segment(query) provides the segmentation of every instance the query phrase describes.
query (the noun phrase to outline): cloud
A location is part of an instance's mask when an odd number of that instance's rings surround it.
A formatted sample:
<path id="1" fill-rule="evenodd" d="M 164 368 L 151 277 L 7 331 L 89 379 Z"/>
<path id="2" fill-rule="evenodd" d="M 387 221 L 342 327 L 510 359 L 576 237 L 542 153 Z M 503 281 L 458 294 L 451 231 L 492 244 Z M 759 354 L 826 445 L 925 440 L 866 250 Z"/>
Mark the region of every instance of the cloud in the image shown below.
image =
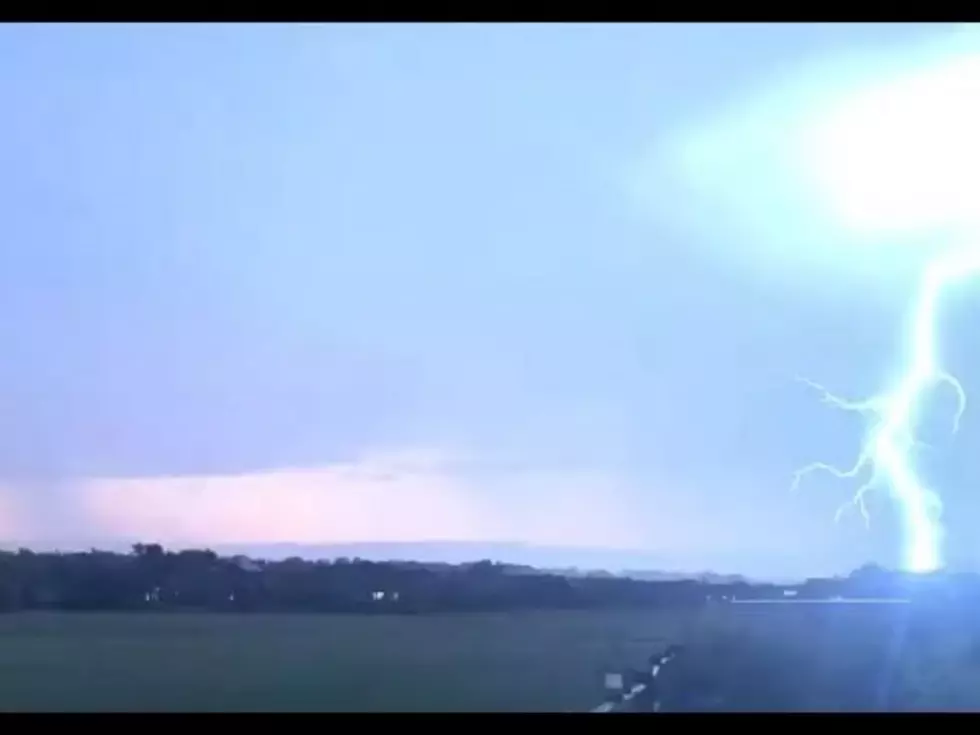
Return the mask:
<path id="1" fill-rule="evenodd" d="M 288 468 L 239 474 L 94 478 L 74 482 L 63 490 L 73 501 L 62 508 L 50 502 L 23 504 L 24 488 L 0 487 L 0 538 L 5 544 L 47 548 L 125 547 L 136 540 L 160 542 L 171 547 L 214 546 L 262 546 L 279 542 L 309 546 L 366 542 L 413 542 L 436 541 L 507 543 L 623 552 L 626 567 L 633 551 L 656 554 L 656 565 L 680 569 L 723 568 L 761 573 L 805 563 L 784 551 L 804 541 L 810 546 L 805 559 L 817 558 L 822 541 L 841 532 L 830 522 L 835 500 L 814 497 L 804 510 L 799 496 L 775 495 L 728 472 L 719 480 L 727 489 L 726 497 L 707 509 L 703 494 L 677 478 L 647 476 L 644 482 L 599 469 L 547 469 L 520 462 L 495 461 L 476 455 L 425 447 L 368 453 L 359 460 L 301 469 Z M 744 535 L 746 527 L 761 530 L 749 543 Z M 799 515 L 804 525 L 779 522 Z"/>
<path id="2" fill-rule="evenodd" d="M 396 542 L 431 541 L 513 541 L 539 545 L 636 547 L 643 538 L 625 506 L 623 489 L 614 478 L 595 473 L 521 472 L 488 476 L 468 460 L 437 451 L 414 449 L 368 455 L 359 461 L 308 469 L 289 469 L 234 475 L 93 479 L 77 483 L 80 512 L 101 537 L 120 539 L 154 539 L 171 545 L 291 542 L 305 544 L 375 541 Z"/>
<path id="3" fill-rule="evenodd" d="M 290 469 L 229 475 L 107 479 L 95 479 L 80 483 L 81 503 L 97 527 L 110 535 L 158 539 L 175 544 L 284 542 L 307 543 L 332 543 L 370 540 L 407 541 L 426 539 L 481 538 L 483 525 L 476 507 L 459 483 L 439 470 L 438 460 L 430 456 L 402 453 L 369 457 L 357 463 L 342 463 L 314 469 Z"/>
<path id="4" fill-rule="evenodd" d="M 507 489 L 494 495 L 516 498 L 508 508 L 500 508 L 493 514 L 498 538 L 540 545 L 561 546 L 582 546 L 627 549 L 646 547 L 645 523 L 631 513 L 629 488 L 614 475 L 593 471 L 568 472 L 554 471 L 532 471 L 518 476 L 506 478 Z"/>
<path id="5" fill-rule="evenodd" d="M 13 488 L 7 485 L 0 485 L 0 538 L 11 538 L 22 537 L 27 527 L 22 509 L 19 504 L 17 494 Z"/>

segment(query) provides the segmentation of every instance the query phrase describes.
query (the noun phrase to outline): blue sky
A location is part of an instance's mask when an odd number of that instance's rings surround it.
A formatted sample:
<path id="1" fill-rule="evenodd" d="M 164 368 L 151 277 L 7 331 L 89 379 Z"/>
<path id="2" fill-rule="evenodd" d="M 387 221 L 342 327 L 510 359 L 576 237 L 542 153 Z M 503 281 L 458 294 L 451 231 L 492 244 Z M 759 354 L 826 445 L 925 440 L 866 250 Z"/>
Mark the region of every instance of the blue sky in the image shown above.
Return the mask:
<path id="1" fill-rule="evenodd" d="M 720 120 L 766 85 L 811 62 L 857 53 L 899 54 L 948 32 L 941 26 L 893 25 L 383 26 L 379 25 L 8 26 L 0 30 L 0 176 L 4 226 L 0 257 L 0 470 L 7 537 L 56 543 L 152 535 L 172 543 L 461 539 L 642 549 L 659 554 L 665 566 L 773 573 L 841 570 L 872 557 L 892 561 L 898 541 L 886 503 L 871 528 L 831 520 L 849 487 L 823 481 L 790 496 L 792 471 L 815 458 L 846 462 L 861 441 L 861 422 L 829 411 L 793 378 L 803 374 L 851 395 L 871 392 L 888 374 L 908 293 L 900 281 L 829 275 L 798 263 L 763 263 L 751 231 L 725 227 L 710 202 L 690 199 L 661 154 L 677 136 Z M 961 449 L 941 473 L 950 486 L 950 553 L 972 561 L 978 554 L 964 535 L 980 509 L 968 493 L 969 459 Z M 956 348 L 957 372 L 970 387 L 970 354 Z M 803 243 L 802 225 L 782 218 L 782 233 Z M 706 227 L 670 215 L 674 202 Z M 741 186 L 757 186 L 747 165 Z M 958 445 L 969 444 L 969 418 Z"/>

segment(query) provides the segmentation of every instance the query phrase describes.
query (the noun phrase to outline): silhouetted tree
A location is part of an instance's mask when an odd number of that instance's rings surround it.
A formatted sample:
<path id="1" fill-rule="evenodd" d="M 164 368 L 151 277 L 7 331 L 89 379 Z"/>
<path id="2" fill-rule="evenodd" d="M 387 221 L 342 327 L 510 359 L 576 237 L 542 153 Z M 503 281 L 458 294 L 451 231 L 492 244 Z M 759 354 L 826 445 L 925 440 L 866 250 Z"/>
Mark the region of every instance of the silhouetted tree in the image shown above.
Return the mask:
<path id="1" fill-rule="evenodd" d="M 356 613 L 421 613 L 447 611 L 691 607 L 725 600 L 783 596 L 783 587 L 737 582 L 721 585 L 698 580 L 643 581 L 609 575 L 567 577 L 485 560 L 459 565 L 338 559 L 332 562 L 290 558 L 280 561 L 253 560 L 242 556 L 224 558 L 208 548 L 171 551 L 156 543 L 138 543 L 126 554 L 95 550 L 82 553 L 36 553 L 28 549 L 0 553 L 0 611 L 47 609 L 80 610 L 164 610 L 341 612 Z M 802 597 L 827 597 L 836 595 L 908 593 L 914 586 L 902 577 L 876 567 L 865 567 L 843 580 L 810 580 L 794 590 Z M 962 581 L 957 588 L 968 589 Z"/>

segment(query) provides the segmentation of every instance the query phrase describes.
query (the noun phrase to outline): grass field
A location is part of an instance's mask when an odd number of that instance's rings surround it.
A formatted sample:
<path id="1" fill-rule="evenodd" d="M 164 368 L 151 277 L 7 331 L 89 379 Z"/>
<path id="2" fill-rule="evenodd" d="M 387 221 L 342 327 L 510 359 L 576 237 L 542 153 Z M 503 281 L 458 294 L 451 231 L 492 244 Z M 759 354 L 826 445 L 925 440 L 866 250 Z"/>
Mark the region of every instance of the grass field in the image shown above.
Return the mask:
<path id="1" fill-rule="evenodd" d="M 582 711 L 600 702 L 602 673 L 611 667 L 636 666 L 667 642 L 685 642 L 688 647 L 668 682 L 676 701 L 690 707 L 736 709 L 880 709 L 888 698 L 906 708 L 980 709 L 980 621 L 970 622 L 969 616 L 870 606 L 728 606 L 681 614 L 557 612 L 399 617 L 260 615 L 17 614 L 0 617 L 0 710 L 388 711 Z"/>

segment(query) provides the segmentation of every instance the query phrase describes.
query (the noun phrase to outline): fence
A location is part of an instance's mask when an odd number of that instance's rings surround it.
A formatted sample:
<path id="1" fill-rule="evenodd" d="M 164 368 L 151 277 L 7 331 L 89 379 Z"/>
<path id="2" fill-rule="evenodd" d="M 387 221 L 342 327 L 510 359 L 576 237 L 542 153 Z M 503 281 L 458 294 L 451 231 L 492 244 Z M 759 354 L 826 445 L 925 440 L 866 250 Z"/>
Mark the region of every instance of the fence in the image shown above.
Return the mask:
<path id="1" fill-rule="evenodd" d="M 658 678 L 662 675 L 665 668 L 682 650 L 681 646 L 671 645 L 661 654 L 656 654 L 649 659 L 649 669 L 643 672 L 629 671 L 618 673 L 607 673 L 605 677 L 605 685 L 607 692 L 607 700 L 590 711 L 594 713 L 659 712 L 663 708 L 658 689 Z"/>

